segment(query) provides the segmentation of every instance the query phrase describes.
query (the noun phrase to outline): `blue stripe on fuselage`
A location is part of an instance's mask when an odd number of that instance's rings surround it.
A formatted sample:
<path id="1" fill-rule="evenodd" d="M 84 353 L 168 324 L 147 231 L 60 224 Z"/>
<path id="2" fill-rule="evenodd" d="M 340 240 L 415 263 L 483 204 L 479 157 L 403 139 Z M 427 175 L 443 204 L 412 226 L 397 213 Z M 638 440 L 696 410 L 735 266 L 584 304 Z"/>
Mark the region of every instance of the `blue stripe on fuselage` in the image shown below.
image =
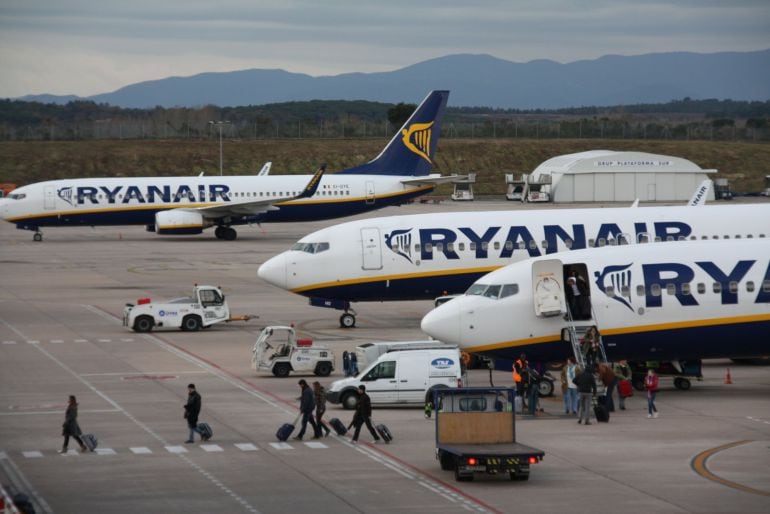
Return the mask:
<path id="1" fill-rule="evenodd" d="M 298 293 L 304 296 L 322 298 L 332 300 L 347 300 L 353 298 L 357 301 L 420 300 L 450 294 L 458 294 L 464 292 L 476 281 L 488 272 L 475 272 L 452 275 L 442 275 L 397 279 L 368 281 L 359 283 L 338 285 L 304 290 Z"/>

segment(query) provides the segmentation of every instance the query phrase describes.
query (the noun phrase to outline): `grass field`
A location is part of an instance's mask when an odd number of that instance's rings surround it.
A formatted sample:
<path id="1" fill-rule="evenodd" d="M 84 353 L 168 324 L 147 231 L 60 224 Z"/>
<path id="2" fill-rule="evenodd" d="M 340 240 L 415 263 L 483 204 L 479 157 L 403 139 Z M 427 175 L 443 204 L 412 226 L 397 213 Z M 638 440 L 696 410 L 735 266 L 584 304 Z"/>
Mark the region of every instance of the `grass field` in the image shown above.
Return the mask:
<path id="1" fill-rule="evenodd" d="M 567 139 L 441 139 L 436 158 L 436 171 L 444 174 L 477 172 L 476 192 L 480 194 L 503 194 L 505 190 L 504 173 L 530 172 L 542 162 L 554 156 L 596 149 L 649 152 L 687 158 L 703 168 L 720 170 L 717 177 L 729 178 L 733 191 L 758 191 L 764 188 L 764 175 L 770 175 L 770 143 L 706 141 Z M 50 179 L 107 176 L 182 176 L 199 174 L 216 175 L 219 171 L 219 142 L 215 140 L 96 140 L 69 142 L 0 142 L 0 182 L 11 182 L 21 185 Z M 307 173 L 326 162 L 330 172 L 366 162 L 376 156 L 386 143 L 385 139 L 285 139 L 281 140 L 224 140 L 224 174 L 254 174 L 268 161 L 273 161 L 272 174 Z M 443 194 L 450 191 L 450 186 L 444 186 Z"/>

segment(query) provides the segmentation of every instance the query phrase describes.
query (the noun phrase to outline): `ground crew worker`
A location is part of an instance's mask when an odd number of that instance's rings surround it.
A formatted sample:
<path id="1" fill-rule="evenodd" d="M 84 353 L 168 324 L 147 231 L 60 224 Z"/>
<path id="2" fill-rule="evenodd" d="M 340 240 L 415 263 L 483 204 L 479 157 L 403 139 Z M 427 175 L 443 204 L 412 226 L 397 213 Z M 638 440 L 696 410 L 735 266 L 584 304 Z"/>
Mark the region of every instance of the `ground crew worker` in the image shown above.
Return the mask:
<path id="1" fill-rule="evenodd" d="M 524 353 L 522 353 L 518 359 L 514 363 L 512 373 L 514 384 L 516 387 L 516 395 L 523 398 L 525 386 L 522 380 L 522 370 L 530 367 Z"/>

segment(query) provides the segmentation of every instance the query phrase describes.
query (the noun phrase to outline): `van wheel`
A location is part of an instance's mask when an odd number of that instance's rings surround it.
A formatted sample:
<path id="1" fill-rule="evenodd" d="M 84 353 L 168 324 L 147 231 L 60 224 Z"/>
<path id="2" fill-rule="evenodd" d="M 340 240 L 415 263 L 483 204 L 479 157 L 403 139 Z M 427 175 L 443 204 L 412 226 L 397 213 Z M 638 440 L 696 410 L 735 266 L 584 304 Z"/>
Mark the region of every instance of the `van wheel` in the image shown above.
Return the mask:
<path id="1" fill-rule="evenodd" d="M 154 326 L 154 322 L 153 318 L 149 316 L 144 315 L 136 318 L 135 320 L 133 329 L 137 332 L 150 332 Z"/>
<path id="2" fill-rule="evenodd" d="M 325 377 L 330 375 L 332 368 L 331 364 L 325 361 L 324 362 L 320 362 L 316 365 L 315 374 L 318 376 Z"/>
<path id="3" fill-rule="evenodd" d="M 358 401 L 358 397 L 356 391 L 348 391 L 342 396 L 341 401 L 342 406 L 346 409 L 351 410 L 356 408 Z"/>
<path id="4" fill-rule="evenodd" d="M 200 330 L 202 326 L 202 322 L 200 316 L 190 315 L 183 318 L 181 327 L 183 331 L 196 331 Z"/>
<path id="5" fill-rule="evenodd" d="M 276 363 L 274 366 L 272 371 L 275 376 L 283 378 L 288 376 L 290 372 L 290 365 L 287 363 Z"/>
<path id="6" fill-rule="evenodd" d="M 440 451 L 439 456 L 440 465 L 442 470 L 447 471 L 452 470 L 455 466 L 454 459 L 452 455 L 444 451 Z"/>

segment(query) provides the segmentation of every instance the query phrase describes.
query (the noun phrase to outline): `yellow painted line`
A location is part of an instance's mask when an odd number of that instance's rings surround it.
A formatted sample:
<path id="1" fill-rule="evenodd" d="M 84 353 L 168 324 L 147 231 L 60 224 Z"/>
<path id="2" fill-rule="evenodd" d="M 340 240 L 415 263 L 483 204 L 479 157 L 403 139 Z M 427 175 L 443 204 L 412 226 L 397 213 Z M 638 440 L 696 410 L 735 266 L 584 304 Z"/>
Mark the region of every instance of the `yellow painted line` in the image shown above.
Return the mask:
<path id="1" fill-rule="evenodd" d="M 389 281 L 424 278 L 436 276 L 440 276 L 457 275 L 471 273 L 480 273 L 485 274 L 499 268 L 501 266 L 488 266 L 486 267 L 467 268 L 448 270 L 440 270 L 428 272 L 421 272 L 405 274 L 383 275 L 353 279 L 332 281 L 310 285 L 292 289 L 290 291 L 296 293 L 322 288 L 371 283 L 385 281 Z"/>
<path id="2" fill-rule="evenodd" d="M 752 440 L 741 440 L 707 450 L 695 456 L 691 462 L 692 469 L 699 475 L 707 479 L 728 487 L 747 493 L 770 497 L 770 492 L 757 489 L 720 477 L 709 470 L 707 464 L 709 458 L 718 453 L 738 446 L 753 442 Z"/>

